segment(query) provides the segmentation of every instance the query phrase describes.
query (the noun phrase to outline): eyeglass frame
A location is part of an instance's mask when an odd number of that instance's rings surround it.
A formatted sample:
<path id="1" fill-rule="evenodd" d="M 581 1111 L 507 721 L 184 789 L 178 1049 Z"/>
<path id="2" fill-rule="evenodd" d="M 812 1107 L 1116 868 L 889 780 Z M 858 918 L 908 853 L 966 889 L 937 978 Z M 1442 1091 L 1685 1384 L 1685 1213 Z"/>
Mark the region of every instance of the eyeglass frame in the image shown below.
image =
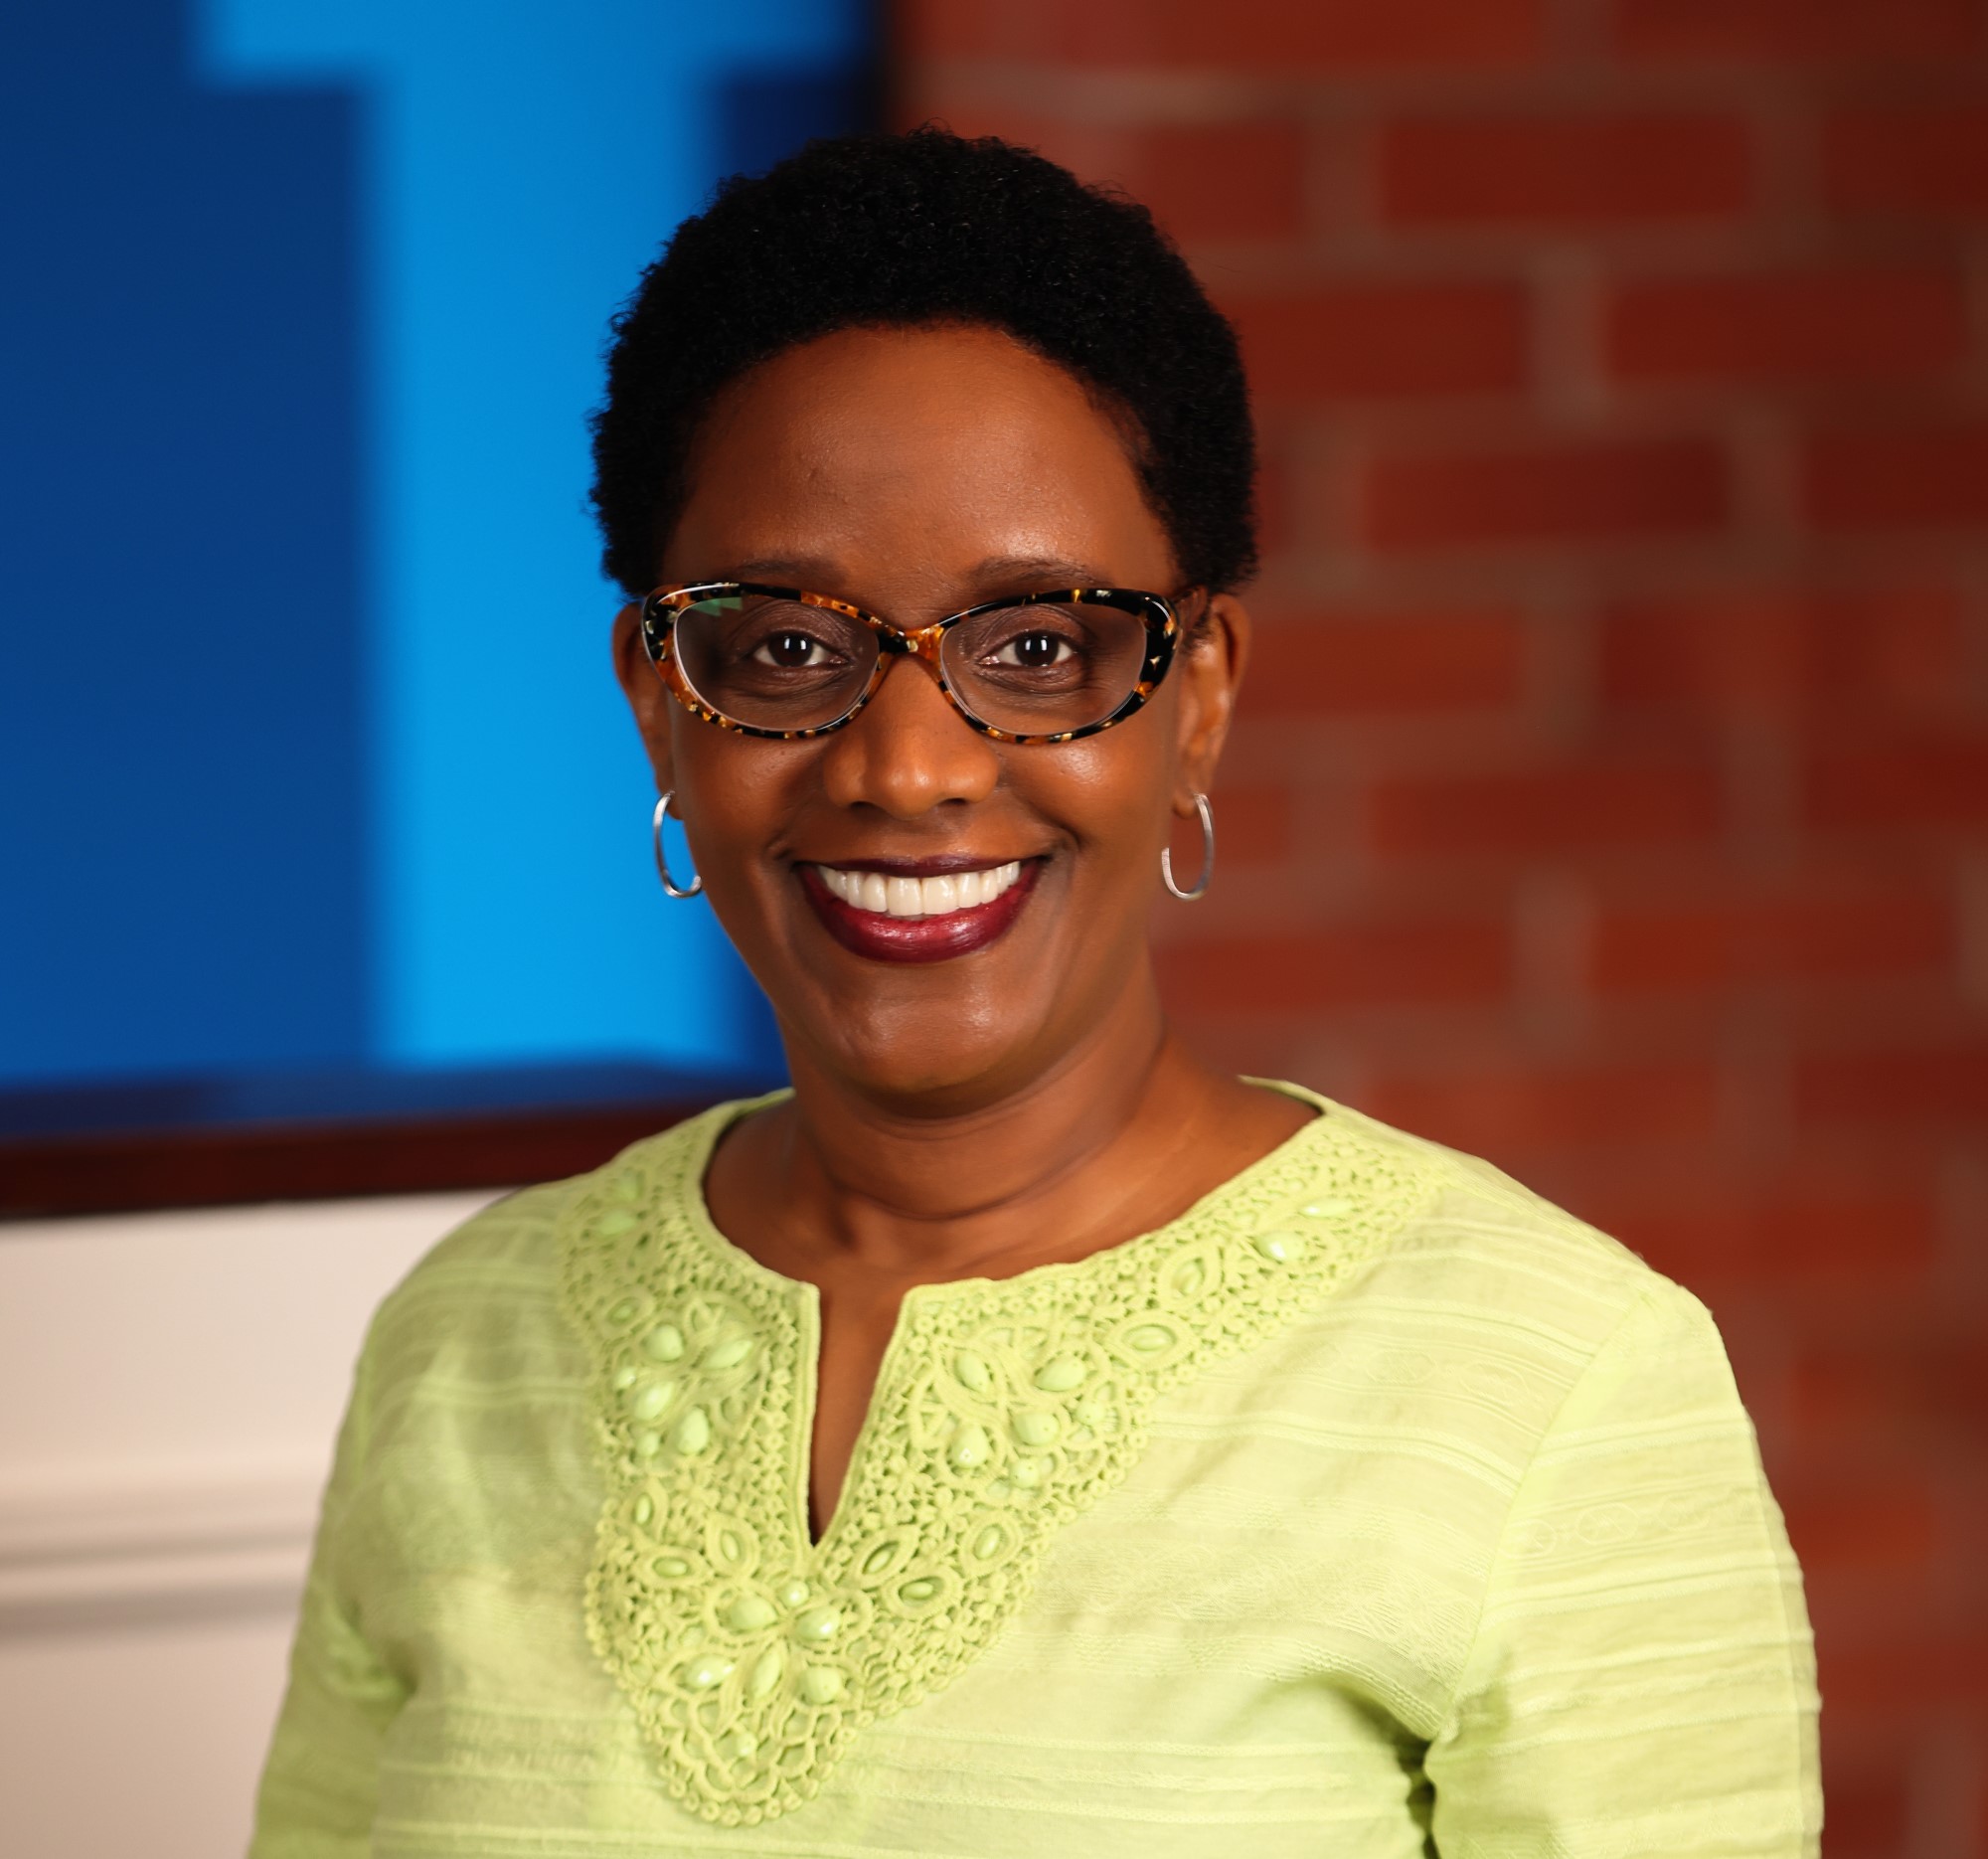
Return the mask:
<path id="1" fill-rule="evenodd" d="M 1060 590 L 987 600 L 918 628 L 903 628 L 850 602 L 800 590 L 750 582 L 708 582 L 664 586 L 653 591 L 640 601 L 640 628 L 646 653 L 671 693 L 696 717 L 719 728 L 766 740 L 802 742 L 844 729 L 877 694 L 897 657 L 914 656 L 928 663 L 944 700 L 970 728 L 993 740 L 1022 747 L 1064 744 L 1096 735 L 1135 714 L 1152 696 L 1173 662 L 1184 628 L 1177 609 L 1202 590 L 1190 588 L 1174 599 L 1142 590 L 1107 588 Z M 991 612 L 1055 603 L 1103 604 L 1143 619 L 1147 635 L 1141 675 L 1123 701 L 1104 718 L 1074 730 L 1051 733 L 1010 733 L 976 716 L 949 685 L 939 654 L 944 634 L 963 622 Z M 831 722 L 798 730 L 775 730 L 744 723 L 712 708 L 694 688 L 671 645 L 676 616 L 703 599 L 758 594 L 827 610 L 864 623 L 878 636 L 879 655 L 869 679 L 850 707 Z M 1139 602 L 1135 613 L 1125 602 Z"/>

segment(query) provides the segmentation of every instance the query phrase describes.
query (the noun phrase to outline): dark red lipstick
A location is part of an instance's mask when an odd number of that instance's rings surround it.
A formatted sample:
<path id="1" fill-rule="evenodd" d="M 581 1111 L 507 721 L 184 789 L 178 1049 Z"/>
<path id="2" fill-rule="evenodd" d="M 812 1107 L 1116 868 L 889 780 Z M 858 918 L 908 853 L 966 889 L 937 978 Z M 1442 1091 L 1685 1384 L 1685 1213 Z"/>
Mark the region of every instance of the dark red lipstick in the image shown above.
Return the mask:
<path id="1" fill-rule="evenodd" d="M 854 907 L 831 893 L 812 862 L 796 866 L 802 890 L 830 934 L 849 951 L 875 960 L 919 963 L 949 960 L 989 945 L 1011 927 L 1032 894 L 1043 863 L 1042 859 L 1022 860 L 1019 879 L 992 902 L 931 917 L 897 917 Z M 879 871 L 902 875 L 933 876 L 981 868 L 983 861 L 944 858 L 912 862 L 856 861 L 839 869 Z"/>

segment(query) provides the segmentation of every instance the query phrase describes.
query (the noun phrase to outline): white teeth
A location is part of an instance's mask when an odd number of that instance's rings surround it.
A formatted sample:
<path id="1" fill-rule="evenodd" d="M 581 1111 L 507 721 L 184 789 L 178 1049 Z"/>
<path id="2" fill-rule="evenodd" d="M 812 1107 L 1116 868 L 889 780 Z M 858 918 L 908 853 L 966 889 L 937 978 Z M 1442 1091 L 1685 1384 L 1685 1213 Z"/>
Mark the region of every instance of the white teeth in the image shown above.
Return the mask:
<path id="1" fill-rule="evenodd" d="M 859 910 L 901 918 L 935 917 L 993 902 L 1020 880 L 1021 861 L 1015 861 L 984 871 L 917 879 L 842 870 L 821 864 L 814 868 L 831 894 Z"/>

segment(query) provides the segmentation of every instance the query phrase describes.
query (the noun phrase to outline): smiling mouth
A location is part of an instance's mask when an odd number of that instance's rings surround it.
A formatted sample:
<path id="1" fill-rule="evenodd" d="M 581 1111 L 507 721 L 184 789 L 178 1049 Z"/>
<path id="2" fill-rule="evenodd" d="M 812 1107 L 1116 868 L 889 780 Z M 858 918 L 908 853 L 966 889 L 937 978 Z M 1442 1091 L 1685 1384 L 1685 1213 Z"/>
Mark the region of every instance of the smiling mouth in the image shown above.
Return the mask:
<path id="1" fill-rule="evenodd" d="M 806 863 L 795 867 L 803 891 L 829 933 L 846 949 L 871 959 L 901 962 L 930 962 L 956 958 L 990 944 L 1011 927 L 1032 894 L 1044 860 L 1033 858 L 967 870 L 902 870 Z"/>

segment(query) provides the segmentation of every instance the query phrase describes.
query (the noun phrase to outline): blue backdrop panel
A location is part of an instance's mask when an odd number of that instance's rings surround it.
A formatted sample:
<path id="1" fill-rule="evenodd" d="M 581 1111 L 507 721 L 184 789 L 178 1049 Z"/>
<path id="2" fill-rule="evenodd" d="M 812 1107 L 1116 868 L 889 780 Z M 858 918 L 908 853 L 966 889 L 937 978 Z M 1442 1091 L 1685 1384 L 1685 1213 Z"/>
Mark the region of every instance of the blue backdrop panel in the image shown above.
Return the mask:
<path id="1" fill-rule="evenodd" d="M 666 905 L 646 864 L 647 775 L 606 667 L 611 610 L 585 509 L 585 412 L 597 395 L 605 315 L 670 229 L 731 165 L 760 165 L 857 108 L 868 25 L 853 0 L 746 0 L 721 10 L 639 1 L 211 0 L 189 20 L 158 0 L 124 0 L 12 25 L 33 56 L 6 61 L 17 98 L 0 129 L 32 290 L 0 307 L 0 335 L 23 414 L 5 437 L 8 490 L 31 520 L 11 531 L 0 774 L 0 1079 L 344 1060 L 423 1065 L 630 1055 L 752 1066 L 771 1057 L 765 1012 L 702 907 Z"/>
<path id="2" fill-rule="evenodd" d="M 328 87 L 269 96 L 212 94 L 186 75 L 183 25 L 172 5 L 49 5 L 6 8 L 0 31 L 0 222 L 6 242 L 0 336 L 0 1076 L 12 1079 L 292 1062 L 355 1054 L 368 1038 L 370 875 L 363 825 L 358 400 L 353 98 Z"/>

